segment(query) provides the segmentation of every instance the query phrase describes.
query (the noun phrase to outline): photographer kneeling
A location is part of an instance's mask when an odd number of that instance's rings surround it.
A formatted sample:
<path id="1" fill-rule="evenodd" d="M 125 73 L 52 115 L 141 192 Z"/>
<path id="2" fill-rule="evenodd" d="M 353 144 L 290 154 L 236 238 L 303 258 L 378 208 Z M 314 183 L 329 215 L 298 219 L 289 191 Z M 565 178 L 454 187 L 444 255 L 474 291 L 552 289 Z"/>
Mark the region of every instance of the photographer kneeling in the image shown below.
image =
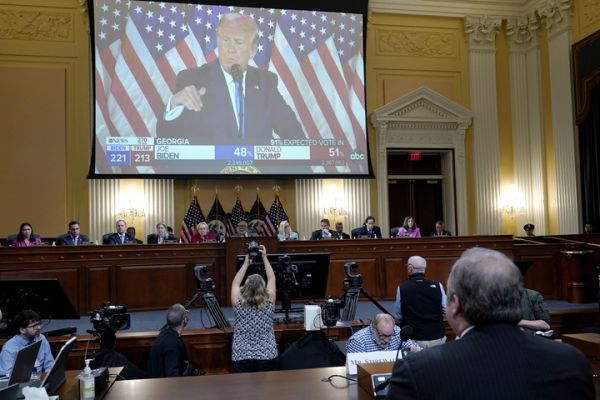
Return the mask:
<path id="1" fill-rule="evenodd" d="M 265 247 L 261 244 L 258 248 L 261 255 L 265 270 L 267 283 L 260 274 L 249 275 L 241 287 L 242 282 L 252 260 L 247 254 L 243 264 L 233 279 L 231 291 L 231 302 L 233 306 L 235 318 L 232 350 L 233 372 L 269 371 L 276 368 L 277 351 L 273 325 L 274 306 L 276 299 L 276 281 L 273 269 L 268 259 Z"/>
<path id="2" fill-rule="evenodd" d="M 166 319 L 168 324 L 161 331 L 150 351 L 148 361 L 148 374 L 150 378 L 198 375 L 198 370 L 193 369 L 189 363 L 186 348 L 181 336 L 189 320 L 188 316 L 188 312 L 183 305 L 178 303 L 171 306 L 167 311 Z"/>

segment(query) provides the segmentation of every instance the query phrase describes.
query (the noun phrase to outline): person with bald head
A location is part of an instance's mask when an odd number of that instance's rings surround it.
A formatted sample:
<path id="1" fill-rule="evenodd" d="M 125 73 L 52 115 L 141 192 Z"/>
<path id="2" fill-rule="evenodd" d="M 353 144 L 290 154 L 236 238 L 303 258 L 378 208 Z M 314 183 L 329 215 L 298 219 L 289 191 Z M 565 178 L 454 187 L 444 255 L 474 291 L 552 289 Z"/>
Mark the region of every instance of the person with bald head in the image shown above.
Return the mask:
<path id="1" fill-rule="evenodd" d="M 402 321 L 402 325 L 412 326 L 413 332 L 411 336 L 421 347 L 426 348 L 442 344 L 446 341 L 445 330 L 443 319 L 446 308 L 446 294 L 443 286 L 440 282 L 425 278 L 427 263 L 423 257 L 417 256 L 411 256 L 406 264 L 409 280 L 398 287 L 394 312 L 397 319 Z"/>
<path id="2" fill-rule="evenodd" d="M 486 399 L 490 400 L 567 399 L 590 400 L 595 398 L 592 368 L 584 354 L 572 346 L 529 334 L 520 330 L 518 324 L 522 317 L 520 289 L 521 285 L 521 273 L 510 259 L 498 251 L 475 247 L 465 251 L 452 268 L 448 282 L 448 301 L 446 315 L 449 324 L 457 336 L 456 340 L 423 351 L 397 361 L 394 366 L 386 399 Z"/>
<path id="3" fill-rule="evenodd" d="M 403 349 L 408 348 L 412 351 L 416 351 L 421 349 L 414 341 L 410 340 L 402 341 L 400 333 L 401 329 L 395 325 L 395 320 L 390 314 L 380 313 L 374 317 L 369 326 L 362 329 L 353 334 L 348 340 L 346 346 L 348 353 L 383 351 L 394 351 L 399 348 Z"/>
<path id="4" fill-rule="evenodd" d="M 176 88 L 172 96 L 168 99 L 163 117 L 157 121 L 157 137 L 178 138 L 189 138 L 191 144 L 221 144 L 244 145 L 260 144 L 269 145 L 272 139 L 279 138 L 305 139 L 305 134 L 296 114 L 278 90 L 278 77 L 275 73 L 249 65 L 258 50 L 259 27 L 252 16 L 235 12 L 221 15 L 217 29 L 217 49 L 218 58 L 196 68 L 184 69 L 176 77 Z"/>

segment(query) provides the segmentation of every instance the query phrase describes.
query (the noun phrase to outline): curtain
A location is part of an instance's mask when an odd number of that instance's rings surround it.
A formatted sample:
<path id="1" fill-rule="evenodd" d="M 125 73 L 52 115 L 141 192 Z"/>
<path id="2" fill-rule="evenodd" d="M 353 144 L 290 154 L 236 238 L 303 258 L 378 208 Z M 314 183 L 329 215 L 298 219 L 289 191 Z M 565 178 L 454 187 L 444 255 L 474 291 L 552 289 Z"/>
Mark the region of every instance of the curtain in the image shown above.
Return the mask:
<path id="1" fill-rule="evenodd" d="M 586 119 L 579 127 L 579 144 L 582 196 L 582 201 L 583 219 L 584 223 L 589 223 L 593 224 L 595 233 L 600 227 L 600 86 L 596 86 L 592 91 L 589 113 Z"/>

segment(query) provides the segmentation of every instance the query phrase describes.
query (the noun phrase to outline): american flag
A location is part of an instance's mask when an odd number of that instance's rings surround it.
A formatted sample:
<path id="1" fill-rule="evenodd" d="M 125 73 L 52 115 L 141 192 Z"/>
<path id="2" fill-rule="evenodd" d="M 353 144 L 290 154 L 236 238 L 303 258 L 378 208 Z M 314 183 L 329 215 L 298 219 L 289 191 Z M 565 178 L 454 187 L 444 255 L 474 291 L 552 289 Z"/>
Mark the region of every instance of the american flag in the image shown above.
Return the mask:
<path id="1" fill-rule="evenodd" d="M 229 214 L 228 233 L 231 235 L 235 235 L 237 232 L 237 227 L 240 221 L 247 219 L 246 213 L 243 208 L 241 201 L 238 193 L 235 204 L 232 210 L 231 214 Z"/>
<path id="2" fill-rule="evenodd" d="M 256 230 L 259 235 L 267 234 L 264 231 L 264 221 L 267 214 L 266 210 L 260 199 L 259 195 L 257 194 L 256 200 L 248 213 L 249 225 L 252 229 Z"/>
<path id="3" fill-rule="evenodd" d="M 184 243 L 190 243 L 193 233 L 193 229 L 197 228 L 198 223 L 205 221 L 205 219 L 200 207 L 198 200 L 196 196 L 194 196 L 189 207 L 187 212 L 182 222 L 181 231 L 180 233 L 181 237 L 181 241 Z"/>
<path id="4" fill-rule="evenodd" d="M 278 232 L 278 228 L 280 223 L 285 220 L 289 221 L 288 215 L 285 211 L 278 194 L 276 194 L 275 198 L 271 206 L 268 214 L 265 218 L 265 222 L 263 230 L 266 236 L 276 236 Z"/>
<path id="5" fill-rule="evenodd" d="M 156 121 L 162 116 L 167 101 L 173 93 L 177 74 L 182 70 L 199 66 L 217 58 L 216 28 L 221 15 L 232 11 L 252 16 L 259 27 L 258 51 L 249 64 L 275 72 L 279 77 L 279 90 L 297 115 L 308 138 L 323 138 L 344 140 L 345 145 L 340 147 L 347 157 L 352 150 L 366 154 L 365 108 L 362 45 L 363 23 L 361 15 L 322 12 L 247 8 L 176 3 L 117 0 L 94 0 L 95 27 L 96 143 L 96 158 L 106 158 L 106 138 L 113 136 L 156 136 Z M 95 170 L 100 173 L 121 172 L 153 173 L 152 167 L 114 167 L 108 171 L 99 170 L 99 161 Z M 345 167 L 334 167 L 341 172 L 367 173 Z M 312 167 L 317 172 L 333 172 L 322 167 Z"/>

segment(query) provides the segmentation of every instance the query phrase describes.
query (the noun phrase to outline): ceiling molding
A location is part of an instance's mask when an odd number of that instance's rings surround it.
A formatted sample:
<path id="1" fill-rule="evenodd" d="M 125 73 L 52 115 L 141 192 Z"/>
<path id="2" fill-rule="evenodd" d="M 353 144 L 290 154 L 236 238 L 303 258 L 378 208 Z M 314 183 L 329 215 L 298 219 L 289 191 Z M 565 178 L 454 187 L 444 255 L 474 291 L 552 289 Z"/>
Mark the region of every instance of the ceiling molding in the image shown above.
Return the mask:
<path id="1" fill-rule="evenodd" d="M 369 5 L 370 12 L 393 13 L 416 15 L 438 16 L 447 17 L 455 17 L 462 18 L 467 15 L 496 15 L 505 17 L 514 16 L 520 16 L 534 8 L 536 3 L 540 4 L 540 0 L 429 0 L 370 0 Z"/>

